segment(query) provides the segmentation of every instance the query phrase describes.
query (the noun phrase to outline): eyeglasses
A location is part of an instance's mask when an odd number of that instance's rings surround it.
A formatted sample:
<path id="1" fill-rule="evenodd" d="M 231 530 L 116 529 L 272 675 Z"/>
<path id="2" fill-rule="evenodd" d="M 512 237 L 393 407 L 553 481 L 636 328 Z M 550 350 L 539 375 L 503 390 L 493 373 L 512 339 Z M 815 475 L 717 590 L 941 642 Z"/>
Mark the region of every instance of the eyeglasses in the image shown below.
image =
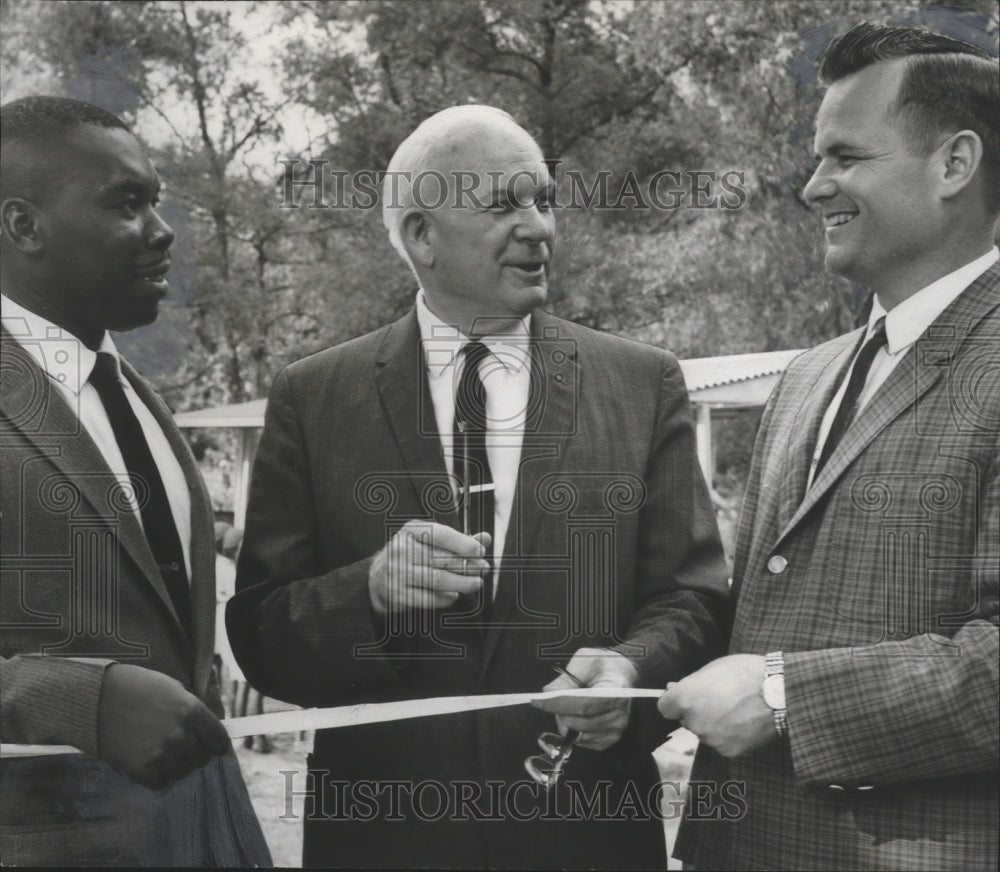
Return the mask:
<path id="1" fill-rule="evenodd" d="M 545 753 L 525 758 L 524 767 L 533 780 L 549 790 L 559 779 L 567 762 L 571 756 L 580 734 L 579 731 L 568 729 L 565 735 L 547 731 L 540 734 L 537 740 L 539 748 Z M 585 687 L 583 682 L 560 666 L 555 666 L 556 671 L 570 679 L 579 687 Z"/>

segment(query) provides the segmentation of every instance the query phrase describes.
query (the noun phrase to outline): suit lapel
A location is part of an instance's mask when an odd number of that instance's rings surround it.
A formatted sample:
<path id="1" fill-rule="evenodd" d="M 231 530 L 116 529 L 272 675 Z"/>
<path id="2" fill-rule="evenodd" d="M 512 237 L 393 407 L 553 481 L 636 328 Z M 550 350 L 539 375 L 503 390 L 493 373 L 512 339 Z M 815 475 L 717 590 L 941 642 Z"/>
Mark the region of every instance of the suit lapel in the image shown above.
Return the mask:
<path id="1" fill-rule="evenodd" d="M 756 522 L 750 527 L 750 516 L 745 510 L 741 520 L 734 571 L 733 596 L 737 594 L 748 567 L 756 566 L 767 557 L 773 547 L 772 536 L 782 529 L 794 515 L 804 496 L 813 451 L 824 412 L 837 388 L 853 346 L 849 336 L 807 353 L 794 364 L 803 369 L 795 380 L 783 379 L 769 403 L 777 405 L 757 436 L 757 449 L 764 443 L 774 447 L 754 460 L 762 465 L 757 477 L 756 502 L 753 513 Z M 768 519 L 765 534 L 760 519 Z"/>
<path id="2" fill-rule="evenodd" d="M 560 469 L 565 461 L 569 439 L 579 422 L 580 375 L 575 343 L 564 335 L 558 320 L 540 310 L 532 315 L 531 334 L 531 374 L 528 412 L 511 517 L 509 522 L 491 626 L 487 632 L 484 662 L 484 670 L 496 648 L 507 616 L 515 600 L 520 576 L 518 569 L 533 551 L 536 538 L 545 521 L 542 508 L 537 498 L 537 487 L 544 477 Z"/>
<path id="3" fill-rule="evenodd" d="M 101 453 L 60 391 L 54 388 L 49 378 L 10 335 L 4 331 L 2 352 L 4 368 L 3 389 L 0 393 L 0 402 L 11 423 L 11 428 L 21 433 L 72 483 L 81 500 L 89 504 L 98 517 L 108 518 L 114 512 L 109 500 L 108 484 L 113 474 Z M 134 512 L 115 512 L 118 524 L 118 536 L 146 575 L 159 577 L 155 564 Z"/>
<path id="4" fill-rule="evenodd" d="M 914 405 L 935 385 L 959 353 L 961 344 L 976 325 L 1000 304 L 997 293 L 1000 288 L 1000 264 L 994 264 L 947 308 L 924 333 L 895 368 L 849 428 L 794 514 L 783 527 L 775 546 L 780 543 L 834 484 L 845 470 L 889 424 Z"/>
<path id="5" fill-rule="evenodd" d="M 784 527 L 796 513 L 806 494 L 809 472 L 823 418 L 843 378 L 857 345 L 861 330 L 847 336 L 842 349 L 824 365 L 814 385 L 807 392 L 795 420 L 802 422 L 802 426 L 793 430 L 789 437 L 789 468 L 783 477 L 779 511 L 779 527 Z"/>
<path id="6" fill-rule="evenodd" d="M 118 540 L 122 547 L 154 589 L 180 630 L 180 625 L 139 521 L 133 511 L 114 511 L 109 501 L 108 484 L 113 475 L 103 456 L 60 391 L 54 388 L 49 378 L 7 332 L 3 331 L 2 340 L 3 376 L 0 394 L 0 409 L 10 422 L 0 426 L 20 433 L 72 484 L 81 501 L 87 503 L 98 517 L 108 518 L 114 513 Z M 127 364 L 122 361 L 127 376 L 163 426 L 165 414 L 169 420 L 169 412 Z"/>
<path id="7" fill-rule="evenodd" d="M 415 309 L 390 326 L 376 355 L 376 370 L 375 380 L 387 423 L 399 449 L 415 499 L 422 507 L 426 503 L 421 492 L 431 476 L 446 480 L 447 474 L 428 381 Z M 458 528 L 458 514 L 454 506 L 446 508 L 437 500 L 432 513 L 438 522 Z"/>
<path id="8" fill-rule="evenodd" d="M 818 476 L 793 516 L 783 528 L 780 539 L 784 537 L 826 493 L 846 469 L 876 437 L 880 432 L 928 391 L 941 376 L 941 370 L 915 365 L 918 347 L 909 350 L 874 396 L 851 425 Z"/>

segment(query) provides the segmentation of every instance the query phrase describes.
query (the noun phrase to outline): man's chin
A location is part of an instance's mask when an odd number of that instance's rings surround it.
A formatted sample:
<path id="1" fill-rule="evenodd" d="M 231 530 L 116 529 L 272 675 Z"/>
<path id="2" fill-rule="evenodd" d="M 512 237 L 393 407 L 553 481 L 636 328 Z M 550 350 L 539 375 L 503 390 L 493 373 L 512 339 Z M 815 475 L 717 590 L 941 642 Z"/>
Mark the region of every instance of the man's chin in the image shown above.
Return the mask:
<path id="1" fill-rule="evenodd" d="M 118 332 L 123 332 L 150 325 L 156 321 L 159 315 L 159 309 L 160 301 L 166 296 L 166 289 L 157 288 L 151 291 L 146 290 L 141 297 L 133 296 L 127 303 L 116 307 L 112 322 L 108 324 L 108 329 Z"/>
<path id="2" fill-rule="evenodd" d="M 523 315 L 527 315 L 536 308 L 546 303 L 548 298 L 548 285 L 547 281 L 543 281 L 536 284 L 526 286 L 520 290 L 518 301 Z"/>
<path id="3" fill-rule="evenodd" d="M 828 271 L 832 273 L 854 281 L 852 274 L 854 264 L 853 259 L 847 251 L 840 247 L 835 246 L 827 248 L 825 255 L 825 265 Z"/>

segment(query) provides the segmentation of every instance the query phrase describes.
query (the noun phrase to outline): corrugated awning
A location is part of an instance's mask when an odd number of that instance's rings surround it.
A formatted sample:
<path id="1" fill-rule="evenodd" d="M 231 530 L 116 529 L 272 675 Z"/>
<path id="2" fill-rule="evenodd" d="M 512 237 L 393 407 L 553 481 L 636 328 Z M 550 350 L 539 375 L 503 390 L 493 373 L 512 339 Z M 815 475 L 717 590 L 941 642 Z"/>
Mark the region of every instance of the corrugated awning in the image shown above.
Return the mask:
<path id="1" fill-rule="evenodd" d="M 680 362 L 688 390 L 692 392 L 719 386 L 744 382 L 748 380 L 770 375 L 777 375 L 784 371 L 789 362 L 804 351 L 804 349 L 775 351 L 682 360 Z"/>

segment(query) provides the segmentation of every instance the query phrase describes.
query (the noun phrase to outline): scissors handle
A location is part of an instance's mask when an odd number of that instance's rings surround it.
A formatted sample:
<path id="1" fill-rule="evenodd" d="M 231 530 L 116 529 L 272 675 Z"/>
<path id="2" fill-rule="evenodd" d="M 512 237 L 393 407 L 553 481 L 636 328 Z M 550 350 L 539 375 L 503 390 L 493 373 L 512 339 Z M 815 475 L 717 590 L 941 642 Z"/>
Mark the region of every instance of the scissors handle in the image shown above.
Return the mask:
<path id="1" fill-rule="evenodd" d="M 560 665 L 555 665 L 554 668 L 557 673 L 566 677 L 576 684 L 578 687 L 582 688 L 586 687 L 584 682 Z"/>

